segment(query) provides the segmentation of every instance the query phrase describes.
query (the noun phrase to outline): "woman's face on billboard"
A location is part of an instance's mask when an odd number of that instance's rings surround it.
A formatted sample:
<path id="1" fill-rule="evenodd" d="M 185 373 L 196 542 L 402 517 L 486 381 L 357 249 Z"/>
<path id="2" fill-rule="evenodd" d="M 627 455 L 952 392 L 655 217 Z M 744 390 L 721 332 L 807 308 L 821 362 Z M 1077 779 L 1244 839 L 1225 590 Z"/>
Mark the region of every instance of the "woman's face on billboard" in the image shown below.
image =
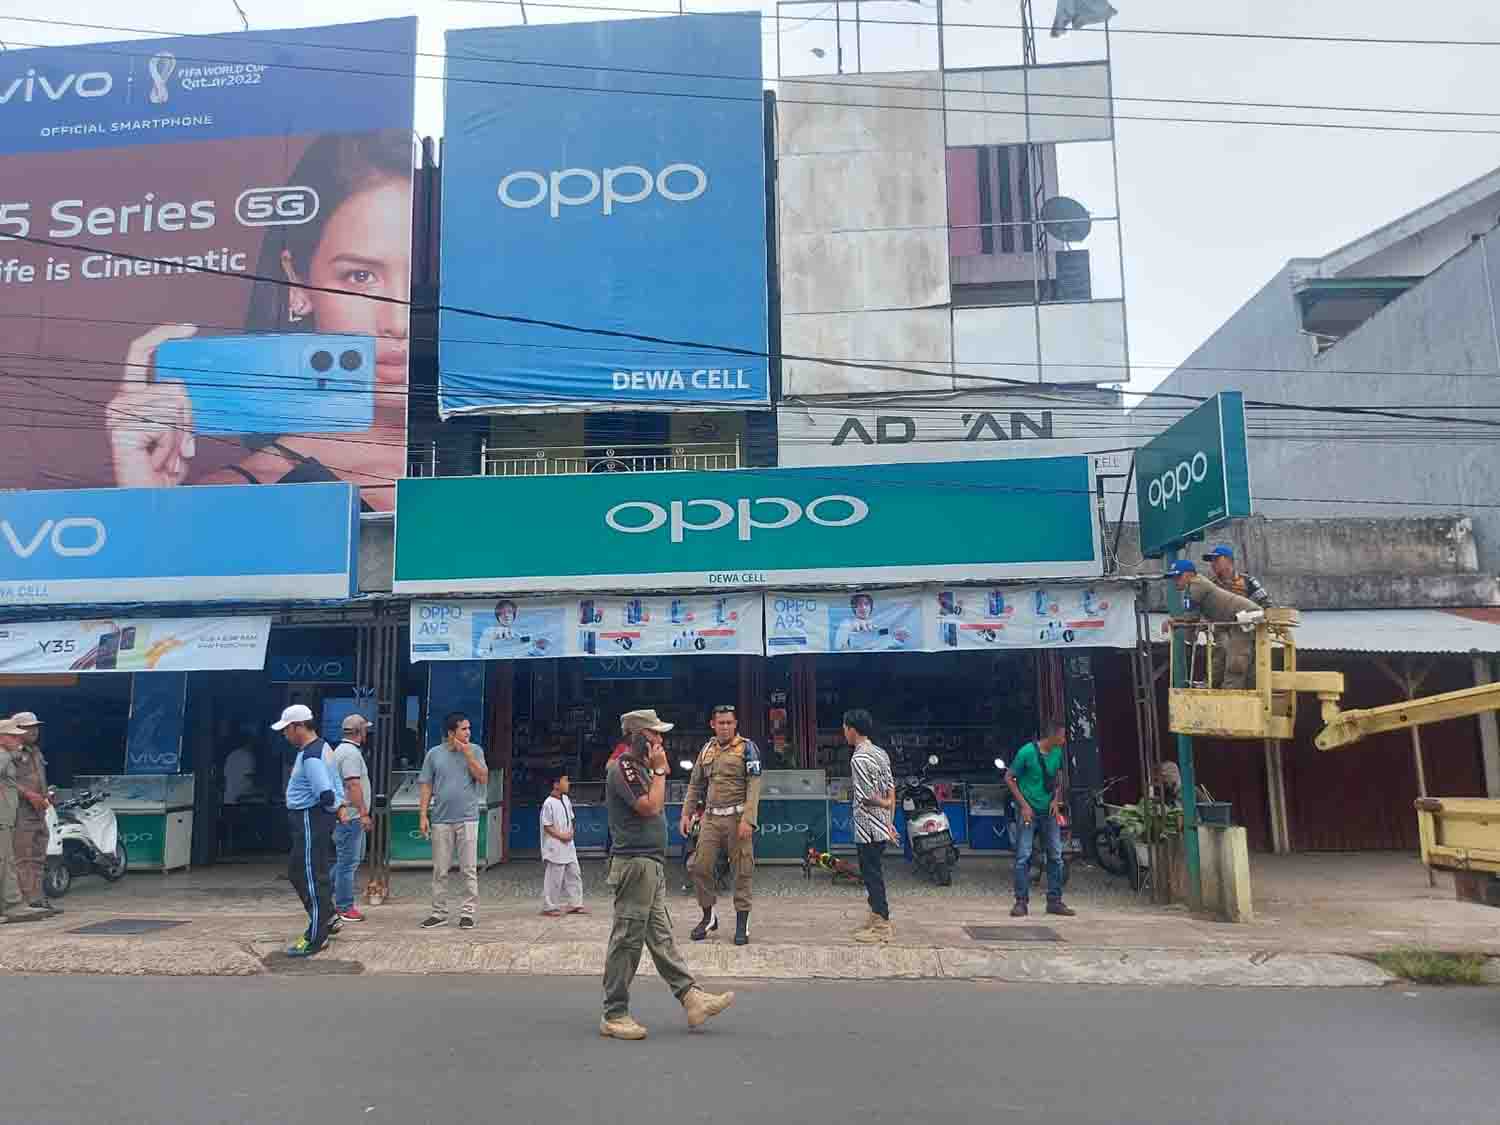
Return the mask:
<path id="1" fill-rule="evenodd" d="M 320 332 L 369 335 L 377 338 L 377 379 L 384 389 L 407 385 L 409 307 L 369 297 L 389 298 L 402 302 L 409 301 L 411 192 L 408 180 L 388 179 L 348 197 L 325 222 L 322 235 L 309 264 L 308 277 L 299 277 L 289 254 L 283 254 L 283 267 L 290 281 L 320 288 L 346 290 L 347 294 L 307 291 L 293 293 Z M 378 408 L 400 408 L 399 396 L 382 396 Z"/>

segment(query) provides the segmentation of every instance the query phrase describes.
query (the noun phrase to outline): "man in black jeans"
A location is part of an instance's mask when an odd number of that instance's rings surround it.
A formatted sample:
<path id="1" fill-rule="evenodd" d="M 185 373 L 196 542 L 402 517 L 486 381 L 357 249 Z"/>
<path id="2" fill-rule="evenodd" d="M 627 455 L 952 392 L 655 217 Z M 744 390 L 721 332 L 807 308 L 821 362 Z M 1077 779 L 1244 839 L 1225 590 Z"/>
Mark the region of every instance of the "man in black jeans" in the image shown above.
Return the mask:
<path id="1" fill-rule="evenodd" d="M 887 943 L 894 937 L 883 871 L 883 854 L 886 842 L 896 840 L 893 822 L 895 787 L 888 754 L 869 739 L 874 722 L 868 711 L 858 709 L 847 711 L 843 717 L 843 731 L 846 741 L 855 749 L 851 761 L 852 797 L 851 821 L 858 852 L 861 875 L 867 890 L 870 912 L 864 924 L 853 933 L 854 940 L 864 944 Z"/>

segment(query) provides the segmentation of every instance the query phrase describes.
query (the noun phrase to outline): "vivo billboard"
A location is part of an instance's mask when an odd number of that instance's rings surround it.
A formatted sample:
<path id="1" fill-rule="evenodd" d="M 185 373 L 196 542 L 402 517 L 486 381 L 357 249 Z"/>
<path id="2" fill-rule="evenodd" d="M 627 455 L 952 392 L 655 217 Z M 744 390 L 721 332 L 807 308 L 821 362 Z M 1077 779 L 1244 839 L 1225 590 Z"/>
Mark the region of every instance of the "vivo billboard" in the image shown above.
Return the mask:
<path id="1" fill-rule="evenodd" d="M 458 31 L 448 33 L 442 221 L 441 411 L 455 413 L 588 409 L 740 408 L 768 404 L 766 199 L 760 16 L 752 13 Z"/>
<path id="2" fill-rule="evenodd" d="M 50 490 L 0 493 L 0 607 L 256 600 L 345 599 L 353 593 L 358 535 L 357 491 L 348 483 L 332 482 L 268 488 L 246 485 L 215 488 Z"/>

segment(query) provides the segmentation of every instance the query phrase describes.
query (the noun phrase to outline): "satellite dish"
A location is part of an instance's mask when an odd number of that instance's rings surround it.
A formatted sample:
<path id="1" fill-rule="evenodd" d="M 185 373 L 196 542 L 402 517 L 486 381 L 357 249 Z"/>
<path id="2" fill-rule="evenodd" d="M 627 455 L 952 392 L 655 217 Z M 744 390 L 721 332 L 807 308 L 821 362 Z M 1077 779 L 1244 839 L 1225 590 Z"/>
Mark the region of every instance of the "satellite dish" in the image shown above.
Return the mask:
<path id="1" fill-rule="evenodd" d="M 1072 198 L 1059 196 L 1048 199 L 1043 205 L 1041 212 L 1041 222 L 1049 236 L 1065 243 L 1078 243 L 1084 241 L 1091 231 L 1092 224 L 1090 215 L 1084 206 Z"/>

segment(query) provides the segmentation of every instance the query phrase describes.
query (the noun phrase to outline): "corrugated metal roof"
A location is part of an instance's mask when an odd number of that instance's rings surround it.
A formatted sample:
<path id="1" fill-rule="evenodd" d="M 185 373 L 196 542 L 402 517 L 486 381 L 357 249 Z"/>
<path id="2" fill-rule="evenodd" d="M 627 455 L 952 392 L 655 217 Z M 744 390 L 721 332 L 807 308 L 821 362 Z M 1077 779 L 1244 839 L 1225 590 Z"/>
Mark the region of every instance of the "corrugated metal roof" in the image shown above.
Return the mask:
<path id="1" fill-rule="evenodd" d="M 1473 609 L 1429 609 L 1304 611 L 1296 636 L 1298 648 L 1307 651 L 1332 651 L 1386 653 L 1500 653 L 1500 608 Z M 1152 636 L 1164 640 L 1160 627 L 1166 615 L 1152 614 Z"/>

